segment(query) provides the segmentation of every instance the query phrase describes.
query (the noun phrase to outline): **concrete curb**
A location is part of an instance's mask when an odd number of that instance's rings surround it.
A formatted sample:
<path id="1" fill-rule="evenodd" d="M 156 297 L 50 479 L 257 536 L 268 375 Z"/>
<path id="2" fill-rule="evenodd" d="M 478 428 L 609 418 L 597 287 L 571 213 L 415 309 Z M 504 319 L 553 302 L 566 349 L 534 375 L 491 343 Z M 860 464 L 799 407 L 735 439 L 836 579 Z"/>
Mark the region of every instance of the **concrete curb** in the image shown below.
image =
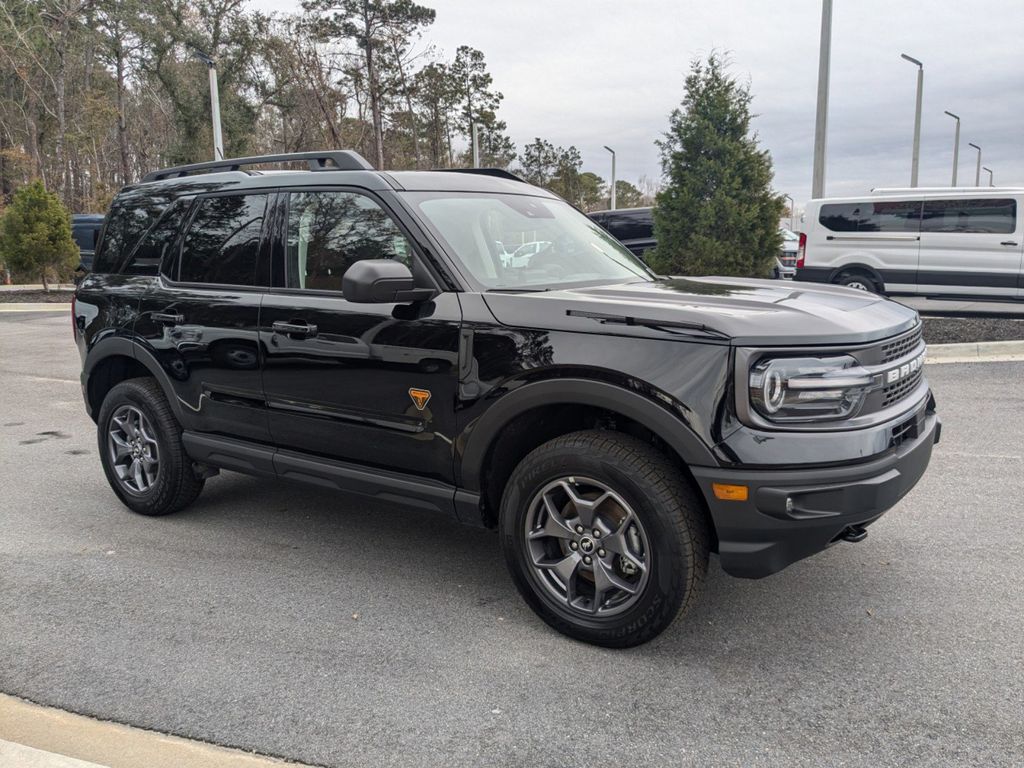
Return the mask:
<path id="1" fill-rule="evenodd" d="M 6 694 L 0 694 L 0 745 L 7 751 L 0 751 L 0 758 L 9 753 L 20 760 L 12 764 L 0 759 L 0 765 L 30 766 L 34 768 L 196 768 L 310 768 L 305 765 L 107 721 L 100 720 L 37 704 Z M 27 762 L 26 754 L 35 762 Z"/>
<path id="2" fill-rule="evenodd" d="M 0 312 L 12 313 L 23 312 L 60 312 L 65 313 L 70 312 L 71 302 L 4 302 L 0 303 Z"/>
<path id="3" fill-rule="evenodd" d="M 932 364 L 974 362 L 1001 362 L 1024 361 L 1024 340 L 988 342 L 937 344 L 928 346 L 927 356 L 927 362 Z"/>

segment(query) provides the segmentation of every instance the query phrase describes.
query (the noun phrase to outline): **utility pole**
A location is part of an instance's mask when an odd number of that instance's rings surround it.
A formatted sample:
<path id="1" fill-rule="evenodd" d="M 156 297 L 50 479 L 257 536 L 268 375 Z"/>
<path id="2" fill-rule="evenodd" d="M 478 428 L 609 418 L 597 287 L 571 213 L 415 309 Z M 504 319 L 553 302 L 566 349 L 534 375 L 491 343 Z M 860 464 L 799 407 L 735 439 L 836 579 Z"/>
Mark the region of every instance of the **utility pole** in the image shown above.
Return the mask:
<path id="1" fill-rule="evenodd" d="M 980 174 L 982 166 L 981 163 L 981 147 L 973 143 L 969 143 L 969 147 L 971 147 L 977 150 L 976 176 L 975 183 L 975 187 L 980 187 Z"/>
<path id="2" fill-rule="evenodd" d="M 215 59 L 208 54 L 198 49 L 193 49 L 195 57 L 207 65 L 208 69 L 212 119 L 214 150 L 214 160 L 224 160 L 224 151 L 219 100 L 219 90 Z"/>
<path id="3" fill-rule="evenodd" d="M 791 231 L 795 230 L 795 204 L 793 198 L 787 194 L 782 195 L 789 200 L 790 204 L 790 229 Z"/>
<path id="4" fill-rule="evenodd" d="M 474 122 L 471 127 L 472 159 L 472 168 L 480 168 L 479 134 L 479 124 Z"/>
<path id="5" fill-rule="evenodd" d="M 953 160 L 952 181 L 951 186 L 956 188 L 958 175 L 958 154 L 960 134 L 960 118 L 957 114 L 952 113 L 947 110 L 945 114 L 955 119 L 956 123 L 953 156 Z"/>
<path id="6" fill-rule="evenodd" d="M 824 196 L 827 122 L 830 70 L 831 29 L 832 25 L 832 0 L 823 0 L 822 5 L 821 35 L 819 53 L 818 83 L 813 162 L 812 197 L 816 199 Z"/>
<path id="7" fill-rule="evenodd" d="M 993 171 L 987 167 L 983 167 L 982 171 L 983 170 L 987 171 L 989 175 L 989 187 L 994 187 L 994 178 Z"/>
<path id="8" fill-rule="evenodd" d="M 611 176 L 610 208 L 612 210 L 616 210 L 616 152 L 607 146 L 603 148 L 610 152 L 612 157 Z"/>
<path id="9" fill-rule="evenodd" d="M 918 67 L 914 132 L 910 187 L 918 187 L 920 141 L 922 110 L 923 82 L 923 63 L 907 54 L 900 54 L 902 58 Z"/>

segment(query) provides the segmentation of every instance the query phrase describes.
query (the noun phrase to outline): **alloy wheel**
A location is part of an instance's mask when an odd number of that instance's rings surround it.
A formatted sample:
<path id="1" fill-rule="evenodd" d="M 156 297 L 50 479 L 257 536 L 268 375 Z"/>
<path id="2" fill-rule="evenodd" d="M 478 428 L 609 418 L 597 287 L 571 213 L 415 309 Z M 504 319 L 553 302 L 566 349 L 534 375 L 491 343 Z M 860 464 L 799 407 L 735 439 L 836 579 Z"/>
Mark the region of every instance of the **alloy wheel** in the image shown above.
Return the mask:
<path id="1" fill-rule="evenodd" d="M 575 616 L 600 617 L 618 614 L 629 609 L 640 599 L 649 578 L 652 552 L 647 535 L 635 511 L 618 493 L 601 481 L 575 476 L 560 478 L 548 484 L 531 499 L 524 531 L 529 562 L 533 577 L 557 606 Z"/>
<path id="2" fill-rule="evenodd" d="M 137 495 L 145 494 L 152 488 L 158 477 L 160 469 L 158 444 L 152 427 L 147 417 L 136 406 L 124 405 L 115 411 L 109 422 L 107 443 L 110 461 L 120 484 L 128 492 Z"/>

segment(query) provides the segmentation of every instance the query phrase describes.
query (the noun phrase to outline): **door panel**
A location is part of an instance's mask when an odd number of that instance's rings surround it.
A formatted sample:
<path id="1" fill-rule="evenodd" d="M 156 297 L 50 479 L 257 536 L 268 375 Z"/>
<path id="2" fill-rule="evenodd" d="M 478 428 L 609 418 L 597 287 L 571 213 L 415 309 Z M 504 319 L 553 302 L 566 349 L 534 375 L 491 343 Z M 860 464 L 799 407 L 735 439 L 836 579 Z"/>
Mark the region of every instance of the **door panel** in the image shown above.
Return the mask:
<path id="1" fill-rule="evenodd" d="M 188 429 L 263 441 L 269 440 L 259 367 L 261 358 L 258 341 L 258 320 L 262 293 L 222 288 L 212 289 L 172 286 L 160 277 L 142 298 L 141 310 L 135 326 L 137 338 L 147 347 L 170 377 Z"/>
<path id="2" fill-rule="evenodd" d="M 281 196 L 283 204 L 273 245 L 272 290 L 266 295 L 261 310 L 259 327 L 270 434 L 278 445 L 335 459 L 393 469 L 450 482 L 453 474 L 451 441 L 455 431 L 454 408 L 458 375 L 460 309 L 457 294 L 440 292 L 433 301 L 410 304 L 359 304 L 346 301 L 341 294 L 344 273 L 356 260 L 390 258 L 408 264 L 422 287 L 436 288 L 407 235 L 379 200 L 354 190 L 295 190 Z"/>
<path id="3" fill-rule="evenodd" d="M 269 429 L 274 441 L 280 446 L 354 462 L 391 468 L 451 482 L 452 478 L 452 440 L 455 433 L 454 409 L 458 372 L 460 309 L 456 294 L 445 293 L 421 305 L 356 305 L 336 296 L 269 293 L 261 308 L 260 336 L 264 352 L 263 385 L 269 410 Z M 420 409 L 410 390 L 427 392 L 429 398 Z M 306 330 L 291 333 L 288 326 Z"/>
<path id="4" fill-rule="evenodd" d="M 925 294 L 1014 298 L 1020 293 L 1021 256 L 1023 242 L 1021 217 L 1017 209 L 1017 201 L 1009 198 L 963 198 L 926 201 L 922 226 L 919 277 L 920 292 Z"/>

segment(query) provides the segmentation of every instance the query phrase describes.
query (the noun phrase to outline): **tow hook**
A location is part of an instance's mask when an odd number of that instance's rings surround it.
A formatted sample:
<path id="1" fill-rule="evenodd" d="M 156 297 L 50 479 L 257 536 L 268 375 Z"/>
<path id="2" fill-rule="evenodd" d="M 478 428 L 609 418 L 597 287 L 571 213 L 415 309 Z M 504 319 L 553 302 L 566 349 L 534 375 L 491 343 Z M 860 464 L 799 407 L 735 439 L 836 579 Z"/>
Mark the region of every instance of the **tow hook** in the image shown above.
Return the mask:
<path id="1" fill-rule="evenodd" d="M 853 543 L 863 541 L 868 535 L 866 528 L 860 525 L 850 525 L 839 535 L 841 540 Z"/>

